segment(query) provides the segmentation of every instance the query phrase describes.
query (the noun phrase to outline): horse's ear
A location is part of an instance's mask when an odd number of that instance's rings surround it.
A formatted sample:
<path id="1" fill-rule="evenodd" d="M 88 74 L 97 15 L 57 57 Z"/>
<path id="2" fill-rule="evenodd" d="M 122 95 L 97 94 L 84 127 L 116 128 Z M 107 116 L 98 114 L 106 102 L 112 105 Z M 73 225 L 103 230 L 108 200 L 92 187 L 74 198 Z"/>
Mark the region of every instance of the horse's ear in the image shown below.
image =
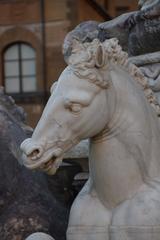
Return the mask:
<path id="1" fill-rule="evenodd" d="M 96 67 L 100 68 L 101 67 L 104 65 L 105 60 L 105 56 L 104 49 L 102 45 L 99 45 L 96 52 L 95 61 Z"/>
<path id="2" fill-rule="evenodd" d="M 50 89 L 50 93 L 52 94 L 57 85 L 58 81 L 57 81 L 55 82 L 54 82 Z"/>

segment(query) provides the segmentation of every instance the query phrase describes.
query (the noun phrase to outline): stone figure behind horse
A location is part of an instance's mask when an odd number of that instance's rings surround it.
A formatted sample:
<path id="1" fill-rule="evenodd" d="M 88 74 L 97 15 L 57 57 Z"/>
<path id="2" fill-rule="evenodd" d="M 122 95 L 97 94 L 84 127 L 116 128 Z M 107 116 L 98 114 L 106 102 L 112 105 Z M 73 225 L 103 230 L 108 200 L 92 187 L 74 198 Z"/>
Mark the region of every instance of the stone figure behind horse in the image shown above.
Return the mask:
<path id="1" fill-rule="evenodd" d="M 27 139 L 22 143 L 21 148 L 24 153 L 23 157 L 25 166 L 31 169 L 41 169 L 52 175 L 57 170 L 61 163 L 64 153 L 83 139 L 90 138 L 89 161 L 90 171 L 90 175 L 89 179 L 75 200 L 71 209 L 67 235 L 68 240 L 144 240 L 148 239 L 159 240 L 160 228 L 160 149 L 159 145 L 160 141 L 160 131 L 157 113 L 159 114 L 159 107 L 154 97 L 153 93 L 148 86 L 145 78 L 138 68 L 134 65 L 129 63 L 127 54 L 123 52 L 116 39 L 111 39 L 101 43 L 97 38 L 91 42 L 82 44 L 74 41 L 72 48 L 72 54 L 67 58 L 68 65 L 59 78 L 58 83 L 53 85 L 51 89 L 51 96 L 47 104 L 40 120 L 33 134 L 32 138 Z"/>

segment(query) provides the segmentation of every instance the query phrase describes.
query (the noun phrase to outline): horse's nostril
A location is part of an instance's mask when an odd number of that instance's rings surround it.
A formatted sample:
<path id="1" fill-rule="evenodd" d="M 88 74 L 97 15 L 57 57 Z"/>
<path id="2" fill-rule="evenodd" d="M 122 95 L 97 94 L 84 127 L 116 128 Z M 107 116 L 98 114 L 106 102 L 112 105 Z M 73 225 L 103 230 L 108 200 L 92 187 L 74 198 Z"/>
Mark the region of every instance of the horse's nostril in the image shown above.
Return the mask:
<path id="1" fill-rule="evenodd" d="M 29 155 L 28 153 L 28 157 L 34 160 L 38 158 L 39 158 L 40 154 L 40 149 L 34 149 Z"/>

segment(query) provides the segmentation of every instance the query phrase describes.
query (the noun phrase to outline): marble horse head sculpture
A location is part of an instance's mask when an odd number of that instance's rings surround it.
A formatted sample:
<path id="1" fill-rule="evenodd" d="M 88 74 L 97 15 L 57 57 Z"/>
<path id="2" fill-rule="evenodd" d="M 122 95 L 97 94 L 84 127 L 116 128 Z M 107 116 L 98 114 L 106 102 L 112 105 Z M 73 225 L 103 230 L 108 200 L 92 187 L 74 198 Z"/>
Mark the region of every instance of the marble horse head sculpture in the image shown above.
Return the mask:
<path id="1" fill-rule="evenodd" d="M 68 66 L 61 75 L 57 83 L 52 86 L 51 91 L 51 95 L 40 120 L 31 138 L 27 139 L 22 143 L 21 148 L 23 152 L 23 162 L 26 167 L 30 169 L 42 169 L 50 174 L 54 174 L 60 165 L 64 154 L 69 149 L 83 139 L 90 138 L 89 159 L 90 175 L 89 179 L 75 200 L 71 209 L 67 234 L 67 240 L 148 240 L 159 240 L 160 231 L 160 130 L 158 117 L 159 109 L 152 92 L 148 87 L 146 79 L 137 67 L 129 62 L 127 54 L 123 52 L 116 39 L 111 39 L 101 43 L 98 39 L 94 39 L 91 43 L 80 43 L 75 40 L 72 47 L 72 53 L 67 59 Z"/>

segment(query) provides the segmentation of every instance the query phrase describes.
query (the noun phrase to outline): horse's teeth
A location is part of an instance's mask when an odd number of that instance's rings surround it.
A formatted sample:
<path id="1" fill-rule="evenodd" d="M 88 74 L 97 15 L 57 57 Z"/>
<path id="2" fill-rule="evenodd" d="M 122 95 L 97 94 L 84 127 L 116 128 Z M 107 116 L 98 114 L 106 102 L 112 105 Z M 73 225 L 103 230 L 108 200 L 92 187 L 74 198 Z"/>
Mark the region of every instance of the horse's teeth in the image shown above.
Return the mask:
<path id="1" fill-rule="evenodd" d="M 47 169 L 52 166 L 52 165 L 54 161 L 52 160 L 49 161 L 41 165 L 41 168 Z"/>

